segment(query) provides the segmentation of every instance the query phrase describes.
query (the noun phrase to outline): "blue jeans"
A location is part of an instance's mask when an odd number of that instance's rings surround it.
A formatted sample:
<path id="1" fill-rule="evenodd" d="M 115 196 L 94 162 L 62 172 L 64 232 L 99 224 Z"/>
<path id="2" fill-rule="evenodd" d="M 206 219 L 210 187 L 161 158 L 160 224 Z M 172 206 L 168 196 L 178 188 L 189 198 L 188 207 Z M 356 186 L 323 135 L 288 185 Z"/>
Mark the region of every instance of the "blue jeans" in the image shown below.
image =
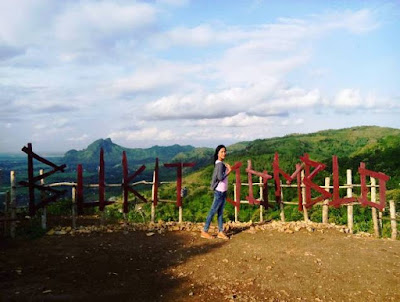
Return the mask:
<path id="1" fill-rule="evenodd" d="M 206 219 L 206 222 L 204 227 L 204 231 L 207 232 L 214 216 L 217 212 L 218 223 L 218 226 L 219 232 L 223 232 L 223 212 L 225 204 L 226 198 L 226 192 L 214 191 L 214 200 L 208 215 Z"/>

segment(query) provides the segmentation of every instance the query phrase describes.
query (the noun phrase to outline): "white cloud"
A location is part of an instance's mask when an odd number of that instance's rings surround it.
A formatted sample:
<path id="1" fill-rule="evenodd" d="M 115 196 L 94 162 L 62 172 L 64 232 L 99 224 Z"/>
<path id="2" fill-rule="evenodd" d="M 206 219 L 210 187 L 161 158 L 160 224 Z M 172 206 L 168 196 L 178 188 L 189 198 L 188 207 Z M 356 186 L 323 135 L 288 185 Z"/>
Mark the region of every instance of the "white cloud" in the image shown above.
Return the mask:
<path id="1" fill-rule="evenodd" d="M 278 110 L 285 110 L 289 111 L 304 108 L 312 108 L 315 106 L 322 105 L 322 99 L 319 89 L 314 89 L 309 91 L 299 88 L 290 88 L 288 89 L 283 89 L 277 92 L 274 99 L 270 103 L 265 105 L 270 108 Z"/>
<path id="2" fill-rule="evenodd" d="M 89 135 L 85 134 L 80 135 L 82 136 L 76 137 L 71 137 L 66 139 L 69 141 L 76 141 L 80 142 L 83 141 L 87 141 L 89 137 Z"/>
<path id="3" fill-rule="evenodd" d="M 342 89 L 336 96 L 334 102 L 334 106 L 340 108 L 355 108 L 362 107 L 364 104 L 359 90 L 353 89 Z"/>
<path id="4" fill-rule="evenodd" d="M 39 123 L 35 124 L 33 127 L 35 130 L 44 131 L 47 133 L 53 133 L 59 130 L 64 130 L 68 128 L 69 126 L 69 120 L 66 118 L 49 118 L 51 119 L 43 120 Z"/>
<path id="5" fill-rule="evenodd" d="M 190 121 L 186 124 L 190 126 L 211 127 L 242 127 L 263 126 L 270 125 L 273 123 L 271 119 L 267 117 L 253 116 L 242 112 L 230 117 L 219 118 L 213 119 L 203 119 L 196 121 Z"/>
<path id="6" fill-rule="evenodd" d="M 318 105 L 322 105 L 322 98 L 318 90 L 307 91 L 297 88 L 287 89 L 279 87 L 276 83 L 267 82 L 269 83 L 262 83 L 258 86 L 239 88 L 234 88 L 221 91 L 217 93 L 203 94 L 193 94 L 181 96 L 174 95 L 162 98 L 146 106 L 146 112 L 148 116 L 154 119 L 166 120 L 171 119 L 194 119 L 215 118 L 232 117 L 241 114 L 245 114 L 257 116 L 267 116 L 286 115 L 289 110 L 305 108 L 311 108 Z"/>
<path id="7" fill-rule="evenodd" d="M 127 130 L 117 131 L 111 133 L 107 136 L 114 140 L 118 140 L 122 139 L 128 141 L 138 141 L 149 140 L 150 137 L 152 141 L 167 140 L 172 140 L 177 136 L 170 130 L 162 130 L 156 127 L 150 127 L 137 130 L 130 130 L 132 131 Z"/>
<path id="8" fill-rule="evenodd" d="M 0 1 L 0 46 L 3 44 L 13 46 L 25 46 L 31 44 L 36 44 L 37 38 L 42 39 L 48 29 L 49 23 L 52 19 L 52 10 L 56 9 L 57 5 L 54 1 L 46 0 L 19 0 L 15 1 Z"/>
<path id="9" fill-rule="evenodd" d="M 357 11 L 353 11 L 347 10 L 343 12 L 338 12 L 323 16 L 318 17 L 322 25 L 320 30 L 333 29 L 345 29 L 355 34 L 363 34 L 371 31 L 375 29 L 379 26 L 379 22 L 375 19 L 374 12 L 368 9 L 362 9 Z"/>
<path id="10" fill-rule="evenodd" d="M 371 112 L 395 110 L 399 107 L 394 99 L 359 88 L 343 89 L 329 99 L 326 88 L 318 86 L 322 76 L 333 77 L 338 71 L 322 60 L 316 60 L 317 47 L 322 40 L 331 42 L 344 34 L 356 38 L 361 34 L 380 29 L 375 10 L 365 9 L 309 15 L 302 18 L 279 18 L 265 23 L 254 21 L 253 25 L 244 25 L 226 15 L 220 20 L 204 11 L 204 20 L 194 13 L 189 1 L 182 0 L 131 1 L 127 0 L 75 1 L 17 0 L 0 2 L 0 105 L 6 105 L 0 115 L 3 125 L 4 137 L 20 136 L 27 140 L 31 134 L 16 129 L 30 128 L 33 137 L 54 144 L 56 135 L 59 142 L 63 139 L 82 145 L 94 137 L 104 137 L 111 132 L 111 138 L 128 142 L 142 143 L 150 139 L 164 143 L 183 141 L 191 143 L 211 141 L 217 126 L 222 138 L 230 141 L 263 137 L 273 133 L 273 128 L 295 129 L 308 123 L 302 117 L 313 111 L 328 112 L 363 110 Z M 195 15 L 180 18 L 186 11 Z M 305 70 L 300 76 L 308 74 L 307 81 L 297 75 Z M 275 19 L 266 12 L 266 21 Z M 356 87 L 355 83 L 345 83 L 349 87 Z M 233 11 L 236 5 L 228 4 Z"/>
<path id="11" fill-rule="evenodd" d="M 335 97 L 328 105 L 340 112 L 345 112 L 349 114 L 361 110 L 366 111 L 366 110 L 377 113 L 379 112 L 383 113 L 384 112 L 398 112 L 400 109 L 400 103 L 394 99 L 381 98 L 377 97 L 374 93 L 370 93 L 362 94 L 359 89 L 353 89 L 348 88 L 340 90 Z"/>
<path id="12" fill-rule="evenodd" d="M 162 38 L 162 41 L 170 44 L 188 46 L 203 47 L 213 43 L 217 42 L 218 35 L 213 29 L 210 25 L 206 24 L 207 25 L 202 25 L 192 28 L 185 28 L 181 27 L 175 28 L 165 33 Z"/>
<path id="13" fill-rule="evenodd" d="M 143 3 L 120 4 L 113 2 L 105 1 L 99 2 L 78 2 L 70 7 L 58 16 L 55 23 L 56 27 L 55 32 L 57 39 L 64 42 L 63 46 L 84 51 L 88 48 L 93 52 L 95 47 L 109 48 L 113 48 L 118 40 L 125 39 L 134 39 L 139 35 L 141 31 L 144 31 L 155 22 L 157 13 L 155 8 L 149 4 Z M 96 51 L 103 51 L 101 48 Z"/>
<path id="14" fill-rule="evenodd" d="M 170 5 L 175 6 L 183 6 L 188 4 L 190 0 L 157 0 L 158 3 Z"/>
<path id="15" fill-rule="evenodd" d="M 166 92 L 177 90 L 183 91 L 186 89 L 191 89 L 200 86 L 193 81 L 193 83 L 188 79 L 192 78 L 196 78 L 196 74 L 202 72 L 202 66 L 194 64 L 186 64 L 172 63 L 164 61 L 155 61 L 148 65 L 143 66 L 143 64 L 137 68 L 133 74 L 120 78 L 114 79 L 110 86 L 111 86 L 110 91 L 117 94 L 132 93 L 158 93 L 161 91 L 168 91 Z"/>

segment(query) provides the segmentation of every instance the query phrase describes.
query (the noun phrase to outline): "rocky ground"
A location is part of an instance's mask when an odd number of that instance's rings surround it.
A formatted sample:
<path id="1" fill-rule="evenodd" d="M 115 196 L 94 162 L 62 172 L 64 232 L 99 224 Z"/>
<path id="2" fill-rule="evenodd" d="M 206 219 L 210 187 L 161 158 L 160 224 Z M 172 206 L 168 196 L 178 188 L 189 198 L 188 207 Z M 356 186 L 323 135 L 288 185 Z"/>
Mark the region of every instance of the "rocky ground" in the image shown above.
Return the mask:
<path id="1" fill-rule="evenodd" d="M 242 223 L 225 223 L 230 240 L 226 241 L 217 239 L 212 240 L 200 239 L 199 232 L 203 224 L 183 223 L 165 223 L 124 225 L 120 224 L 102 226 L 96 224 L 83 226 L 75 230 L 69 227 L 53 227 L 46 236 L 33 240 L 2 240 L 0 246 L 0 301 L 121 301 L 400 301 L 400 240 L 376 239 L 367 234 L 351 235 L 344 226 L 299 222 L 270 222 L 262 224 Z"/>

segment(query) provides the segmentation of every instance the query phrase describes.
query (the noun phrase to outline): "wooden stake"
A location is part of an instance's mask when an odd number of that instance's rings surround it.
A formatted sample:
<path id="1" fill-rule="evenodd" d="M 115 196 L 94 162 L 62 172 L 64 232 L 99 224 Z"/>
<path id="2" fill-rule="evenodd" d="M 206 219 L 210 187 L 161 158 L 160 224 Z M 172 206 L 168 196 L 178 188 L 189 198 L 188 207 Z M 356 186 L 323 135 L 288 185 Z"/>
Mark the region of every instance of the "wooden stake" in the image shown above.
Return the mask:
<path id="1" fill-rule="evenodd" d="M 155 207 L 153 203 L 151 205 L 151 222 L 153 222 L 154 224 L 155 220 Z"/>
<path id="2" fill-rule="evenodd" d="M 41 226 L 43 230 L 46 230 L 47 226 L 47 206 L 44 206 L 42 209 L 41 222 Z M 45 200 L 46 196 L 44 191 L 42 191 L 41 194 L 41 201 L 43 202 Z M 43 186 L 45 182 L 44 183 L 44 178 L 40 180 L 40 184 Z M 44 174 L 44 170 L 42 169 L 40 169 L 39 174 L 42 175 Z"/>
<path id="3" fill-rule="evenodd" d="M 5 197 L 5 212 L 6 218 L 9 218 L 10 216 L 10 191 L 7 191 Z M 8 228 L 9 223 L 6 221 L 4 221 L 4 236 L 7 236 Z"/>
<path id="4" fill-rule="evenodd" d="M 15 171 L 10 171 L 10 181 L 11 185 L 10 192 L 10 207 L 11 213 L 10 217 L 12 220 L 10 224 L 10 234 L 11 238 L 15 238 L 16 232 L 16 223 L 14 220 L 16 217 L 16 184 Z"/>
<path id="5" fill-rule="evenodd" d="M 238 213 L 236 205 L 234 208 L 235 214 L 235 223 L 239 222 L 238 221 Z M 234 200 L 235 202 L 237 197 L 236 194 L 236 184 L 234 184 Z"/>
<path id="6" fill-rule="evenodd" d="M 183 219 L 182 214 L 182 206 L 180 206 L 179 209 L 179 223 L 182 223 Z"/>
<path id="7" fill-rule="evenodd" d="M 374 228 L 374 233 L 377 238 L 379 238 L 380 234 L 379 224 L 377 214 L 377 209 L 374 207 L 372 207 L 372 216 Z M 371 202 L 376 202 L 376 182 L 375 178 L 372 177 L 370 178 L 371 182 Z"/>
<path id="8" fill-rule="evenodd" d="M 156 173 L 154 170 L 153 174 L 153 178 L 152 191 L 152 197 L 151 214 L 151 222 L 154 223 L 155 221 L 155 210 L 154 201 L 156 197 L 155 198 L 155 193 L 156 177 Z"/>
<path id="9" fill-rule="evenodd" d="M 260 222 L 263 222 L 263 218 L 264 206 L 262 205 L 261 204 L 262 201 L 264 201 L 263 196 L 263 181 L 262 177 L 259 177 L 259 182 L 261 183 L 259 192 L 260 196 Z"/>
<path id="10" fill-rule="evenodd" d="M 396 240 L 397 238 L 397 230 L 396 213 L 395 204 L 394 200 L 390 200 L 389 202 L 390 206 L 390 213 L 391 227 L 392 231 L 391 235 L 391 239 Z"/>
<path id="11" fill-rule="evenodd" d="M 282 181 L 280 181 L 281 189 L 281 195 L 280 210 L 280 217 L 282 222 L 285 222 L 284 205 L 283 200 L 284 200 L 283 198 L 283 194 Z"/>
<path id="12" fill-rule="evenodd" d="M 322 223 L 328 223 L 328 214 L 329 208 L 328 204 L 329 200 L 327 199 L 325 200 L 324 200 L 322 208 Z M 325 179 L 325 190 L 329 192 L 330 179 L 331 178 L 327 177 Z"/>
<path id="13" fill-rule="evenodd" d="M 304 184 L 303 180 L 305 176 L 304 170 L 302 170 L 301 173 L 301 179 L 302 193 L 302 197 L 303 211 L 304 221 L 309 222 L 308 212 L 306 206 L 306 188 Z"/>
<path id="14" fill-rule="evenodd" d="M 74 187 L 73 186 L 71 192 L 72 206 L 72 228 L 75 229 L 76 229 L 76 214 L 77 210 L 76 199 L 76 188 Z"/>
<path id="15" fill-rule="evenodd" d="M 353 217 L 353 205 L 351 204 L 350 203 L 347 207 L 348 228 L 351 234 L 352 233 L 353 233 L 354 222 Z M 351 187 L 348 187 L 347 189 L 347 197 L 352 197 L 352 174 L 350 169 L 348 169 L 347 172 L 347 185 Z"/>

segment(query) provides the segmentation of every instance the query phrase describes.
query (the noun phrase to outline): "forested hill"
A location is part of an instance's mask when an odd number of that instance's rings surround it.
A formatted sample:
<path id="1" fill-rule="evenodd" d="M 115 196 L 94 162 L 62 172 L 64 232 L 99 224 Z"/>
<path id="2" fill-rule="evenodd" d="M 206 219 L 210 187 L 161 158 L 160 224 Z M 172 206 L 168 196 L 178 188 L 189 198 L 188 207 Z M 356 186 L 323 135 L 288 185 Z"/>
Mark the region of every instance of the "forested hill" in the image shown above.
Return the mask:
<path id="1" fill-rule="evenodd" d="M 278 152 L 280 160 L 280 166 L 288 172 L 293 172 L 296 163 L 300 162 L 299 157 L 305 153 L 309 154 L 311 159 L 322 162 L 327 165 L 326 171 L 331 174 L 332 160 L 332 155 L 337 155 L 339 160 L 340 173 L 344 174 L 348 168 L 356 171 L 361 161 L 365 163 L 368 169 L 385 173 L 391 177 L 391 179 L 388 184 L 390 188 L 397 188 L 400 181 L 400 129 L 386 128 L 374 126 L 364 126 L 335 130 L 326 130 L 309 134 L 293 134 L 281 137 L 266 139 L 260 139 L 249 142 L 243 142 L 228 147 L 228 154 L 227 161 L 233 164 L 236 161 L 240 161 L 247 167 L 247 160 L 251 160 L 254 168 L 259 171 L 266 170 L 272 172 L 272 163 L 275 152 Z M 211 165 L 204 171 L 204 175 L 197 173 L 198 177 L 205 179 L 210 172 Z"/>
<path id="2" fill-rule="evenodd" d="M 327 172 L 331 171 L 332 155 L 337 155 L 339 159 L 340 172 L 345 174 L 345 169 L 351 169 L 356 171 L 360 162 L 366 163 L 367 169 L 382 172 L 390 176 L 389 187 L 397 188 L 400 181 L 400 129 L 388 128 L 373 126 L 363 126 L 334 130 L 326 130 L 308 134 L 292 134 L 281 137 L 242 142 L 227 146 L 228 154 L 227 161 L 233 164 L 236 161 L 241 161 L 245 167 L 248 159 L 252 160 L 253 167 L 259 171 L 265 170 L 272 171 L 272 163 L 275 152 L 279 153 L 281 167 L 290 173 L 302 154 L 308 153 L 313 160 L 320 161 L 327 165 Z M 100 148 L 104 148 L 106 164 L 120 169 L 122 152 L 126 151 L 130 167 L 145 164 L 151 169 L 157 156 L 161 162 L 196 162 L 196 167 L 189 171 L 198 171 L 191 177 L 196 178 L 200 177 L 204 181 L 208 180 L 212 164 L 213 148 L 196 148 L 192 146 L 182 146 L 178 145 L 166 146 L 155 146 L 145 149 L 134 149 L 122 147 L 113 143 L 109 138 L 95 141 L 85 149 L 80 151 L 72 150 L 65 153 L 64 162 L 68 164 L 82 163 L 86 166 L 90 165 L 97 166 L 99 161 Z"/>
<path id="3" fill-rule="evenodd" d="M 166 161 L 170 160 L 180 153 L 187 153 L 196 149 L 192 146 L 181 146 L 176 144 L 171 146 L 154 146 L 150 148 L 125 148 L 113 143 L 110 138 L 106 139 L 101 139 L 97 140 L 91 144 L 85 149 L 80 151 L 75 150 L 71 150 L 66 153 L 64 157 L 65 162 L 70 163 L 95 164 L 99 164 L 99 159 L 100 149 L 103 147 L 105 162 L 109 164 L 120 164 L 122 159 L 122 151 L 126 152 L 129 163 L 137 164 L 154 163 L 156 157 L 162 161 Z"/>

